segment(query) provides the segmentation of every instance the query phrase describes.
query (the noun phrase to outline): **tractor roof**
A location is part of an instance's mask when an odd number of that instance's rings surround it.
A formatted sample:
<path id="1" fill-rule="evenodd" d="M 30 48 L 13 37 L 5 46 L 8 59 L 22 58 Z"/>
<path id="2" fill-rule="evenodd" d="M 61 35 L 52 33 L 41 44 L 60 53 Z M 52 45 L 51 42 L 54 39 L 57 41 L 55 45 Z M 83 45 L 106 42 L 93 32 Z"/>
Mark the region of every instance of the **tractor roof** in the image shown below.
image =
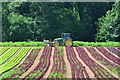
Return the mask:
<path id="1" fill-rule="evenodd" d="M 63 33 L 63 34 L 67 35 L 65 34 L 71 34 L 69 33 Z"/>
<path id="2" fill-rule="evenodd" d="M 62 40 L 62 38 L 56 38 L 53 40 Z"/>

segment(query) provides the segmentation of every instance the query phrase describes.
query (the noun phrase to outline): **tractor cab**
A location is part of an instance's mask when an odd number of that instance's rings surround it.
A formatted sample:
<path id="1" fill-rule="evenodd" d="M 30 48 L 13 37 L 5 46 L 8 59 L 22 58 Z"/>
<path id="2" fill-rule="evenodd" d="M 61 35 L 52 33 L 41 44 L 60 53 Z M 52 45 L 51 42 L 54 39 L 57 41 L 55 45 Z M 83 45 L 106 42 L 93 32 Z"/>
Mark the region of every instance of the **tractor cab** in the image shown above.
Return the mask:
<path id="1" fill-rule="evenodd" d="M 53 45 L 56 47 L 65 45 L 66 46 L 72 46 L 73 42 L 72 44 L 72 38 L 70 38 L 70 33 L 62 33 L 61 36 L 61 38 L 55 38 L 53 42 Z"/>
<path id="2" fill-rule="evenodd" d="M 62 33 L 61 36 L 61 38 L 68 39 L 66 38 L 70 38 L 70 33 Z"/>

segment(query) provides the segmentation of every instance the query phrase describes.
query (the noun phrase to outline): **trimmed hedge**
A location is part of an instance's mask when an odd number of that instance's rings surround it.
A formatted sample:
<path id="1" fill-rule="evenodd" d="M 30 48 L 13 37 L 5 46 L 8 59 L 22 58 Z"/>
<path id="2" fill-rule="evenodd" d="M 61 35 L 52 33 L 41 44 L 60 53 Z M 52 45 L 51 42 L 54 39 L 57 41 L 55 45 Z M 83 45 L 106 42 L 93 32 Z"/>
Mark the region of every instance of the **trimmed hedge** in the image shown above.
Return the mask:
<path id="1" fill-rule="evenodd" d="M 83 46 L 87 46 L 100 47 L 120 47 L 120 42 L 87 42 L 77 41 L 73 41 L 73 47 Z M 0 42 L 0 46 L 6 47 L 10 46 L 8 47 L 36 47 L 34 46 L 38 47 L 43 46 L 47 46 L 49 45 L 42 42 Z"/>
<path id="2" fill-rule="evenodd" d="M 75 43 L 73 45 L 74 47 L 83 46 L 87 46 L 100 47 L 120 47 L 120 42 L 87 42 L 77 41 L 72 42 Z"/>
<path id="3" fill-rule="evenodd" d="M 7 47 L 5 46 L 18 47 L 25 47 L 23 46 L 28 47 L 41 46 L 47 46 L 49 45 L 42 42 L 0 42 L 0 46 Z"/>

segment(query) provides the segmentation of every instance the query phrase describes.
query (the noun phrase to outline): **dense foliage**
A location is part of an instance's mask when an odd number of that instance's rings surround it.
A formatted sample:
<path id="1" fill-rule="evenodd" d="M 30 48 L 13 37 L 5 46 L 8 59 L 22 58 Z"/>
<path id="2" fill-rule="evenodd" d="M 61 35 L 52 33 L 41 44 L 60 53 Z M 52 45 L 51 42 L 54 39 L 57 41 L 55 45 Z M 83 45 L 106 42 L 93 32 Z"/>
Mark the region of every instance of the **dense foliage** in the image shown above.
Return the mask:
<path id="1" fill-rule="evenodd" d="M 76 47 L 81 46 L 87 46 L 100 47 L 120 47 L 120 42 L 85 42 L 77 41 L 72 42 L 75 43 L 72 45 Z"/>
<path id="2" fill-rule="evenodd" d="M 33 47 L 36 46 L 48 46 L 48 45 L 42 42 L 0 42 L 0 46 L 4 47 L 7 46 L 16 47 L 29 46 Z"/>
<path id="3" fill-rule="evenodd" d="M 112 5 L 113 3 L 106 2 L 102 3 L 103 2 L 99 3 L 95 2 L 87 3 L 81 2 L 83 3 L 67 2 L 50 2 L 46 3 L 40 2 L 9 2 L 5 3 L 6 2 L 2 3 L 2 24 L 3 28 L 2 29 L 3 41 L 11 41 L 15 42 L 20 41 L 40 41 L 44 39 L 53 39 L 57 37 L 60 37 L 60 34 L 63 32 L 70 32 L 73 39 L 73 40 L 88 41 L 95 41 L 95 37 L 96 37 L 96 41 L 105 41 L 107 40 L 118 41 L 118 36 L 119 22 L 120 22 L 118 17 L 120 8 L 119 7 L 120 3 L 115 3 L 112 9 Z M 96 26 L 95 22 L 98 22 Z M 99 22 L 98 21 L 98 17 L 99 19 L 100 17 Z M 114 29 L 115 25 L 117 27 Z M 107 38 L 105 37 L 108 35 L 109 35 Z M 97 31 L 97 27 L 98 25 L 98 29 Z M 112 29 L 110 29 L 111 27 L 112 25 Z M 101 17 L 104 16 L 106 17 Z M 105 34 L 108 33 L 110 34 Z M 107 11 L 107 15 L 106 13 Z M 117 24 L 116 22 L 117 20 Z M 107 30 L 106 28 L 107 26 Z M 108 28 L 109 26 L 109 30 Z"/>
<path id="4" fill-rule="evenodd" d="M 77 41 L 73 41 L 73 47 L 83 46 L 87 46 L 100 47 L 120 47 L 120 42 L 87 42 Z M 44 47 L 49 45 L 42 42 L 0 42 L 0 46 L 5 47 L 9 47 L 7 46 L 12 47 L 27 47 L 25 46 L 31 47 L 36 47 L 34 46 L 38 47 L 37 46 L 39 47 L 38 50 L 39 48 L 44 46 Z M 33 49 L 34 49 L 35 48 L 33 48 Z"/>
<path id="5" fill-rule="evenodd" d="M 111 41 L 119 41 L 120 37 L 120 1 L 118 2 L 116 2 L 113 6 L 112 10 L 107 11 L 107 15 L 106 13 L 105 17 L 99 18 L 99 22 L 97 23 L 98 25 L 98 31 L 96 35 L 96 41 L 108 41 L 106 40 Z"/>

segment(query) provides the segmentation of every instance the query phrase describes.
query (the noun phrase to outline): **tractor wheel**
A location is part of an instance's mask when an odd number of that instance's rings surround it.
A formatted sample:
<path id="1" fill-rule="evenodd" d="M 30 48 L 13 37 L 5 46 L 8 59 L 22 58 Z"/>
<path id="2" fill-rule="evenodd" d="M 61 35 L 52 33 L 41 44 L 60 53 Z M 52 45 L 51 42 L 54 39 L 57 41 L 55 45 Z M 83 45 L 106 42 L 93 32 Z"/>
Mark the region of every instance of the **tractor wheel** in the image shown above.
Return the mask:
<path id="1" fill-rule="evenodd" d="M 66 40 L 65 42 L 65 46 L 69 47 L 72 46 L 73 42 L 72 44 L 72 40 Z"/>
<path id="2" fill-rule="evenodd" d="M 57 41 L 55 41 L 53 45 L 55 46 L 53 47 L 58 47 L 59 46 L 59 42 Z"/>

